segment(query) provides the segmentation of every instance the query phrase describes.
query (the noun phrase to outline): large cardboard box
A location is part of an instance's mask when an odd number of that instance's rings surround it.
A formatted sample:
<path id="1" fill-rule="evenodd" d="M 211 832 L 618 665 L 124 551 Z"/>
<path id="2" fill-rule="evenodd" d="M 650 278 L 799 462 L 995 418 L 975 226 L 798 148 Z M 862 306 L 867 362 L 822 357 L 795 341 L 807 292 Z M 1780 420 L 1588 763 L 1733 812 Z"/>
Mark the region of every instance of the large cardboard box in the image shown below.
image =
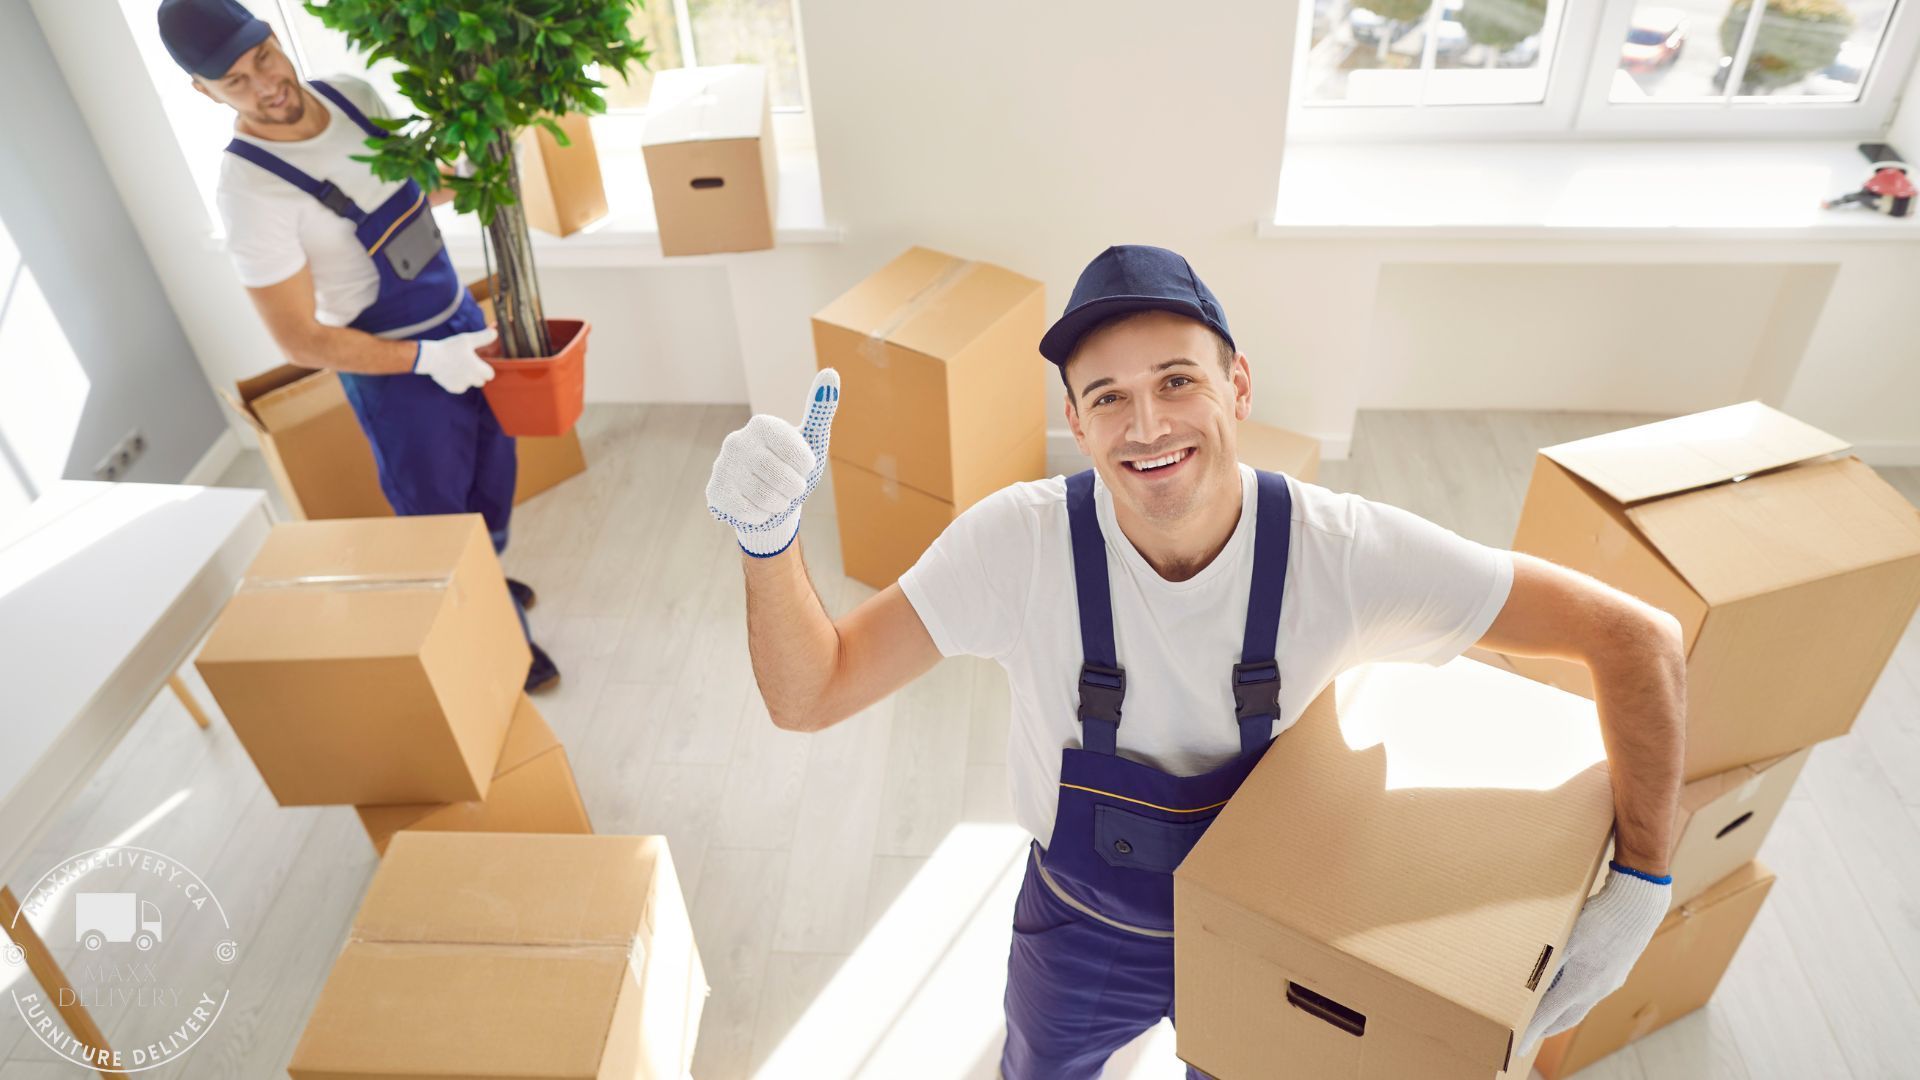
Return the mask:
<path id="1" fill-rule="evenodd" d="M 489 790 L 483 799 L 449 804 L 413 804 L 362 806 L 355 808 L 378 853 L 385 854 L 393 836 L 401 830 L 574 834 L 589 834 L 593 831 L 563 746 L 526 695 L 520 695 Z"/>
<path id="2" fill-rule="evenodd" d="M 1239 461 L 1259 469 L 1281 473 L 1305 482 L 1316 482 L 1321 452 L 1319 440 L 1310 436 L 1248 420 L 1239 422 L 1237 436 Z"/>
<path id="3" fill-rule="evenodd" d="M 1614 813 L 1598 720 L 1591 703 L 1462 656 L 1443 666 L 1372 663 L 1346 672 L 1281 736 L 1175 874 L 1177 1046 L 1184 1061 L 1221 1080 L 1254 1078 L 1488 1080 L 1517 1064 L 1515 1051 L 1601 864 Z"/>
<path id="4" fill-rule="evenodd" d="M 765 68 L 755 65 L 721 65 L 668 69 L 653 75 L 641 145 L 656 214 L 663 254 L 670 256 L 762 250 L 774 247 L 778 200 L 778 170 Z"/>
<path id="5" fill-rule="evenodd" d="M 1765 837 L 1783 809 L 1795 781 L 1813 750 L 1809 748 L 1686 784 L 1682 791 L 1676 819 L 1676 844 L 1670 860 L 1673 905 L 1680 906 L 1692 900 L 1757 856 Z"/>
<path id="6" fill-rule="evenodd" d="M 1011 482 L 1038 478 L 1038 472 L 1010 468 L 1008 455 L 1045 425 L 1045 383 L 1050 367 L 1036 350 L 1046 324 L 1043 284 L 997 266 L 913 247 L 822 309 L 811 320 L 818 367 L 838 369 L 844 401 L 836 416 L 830 455 L 961 509 Z"/>
<path id="7" fill-rule="evenodd" d="M 291 523 L 276 525 L 208 635 L 195 666 L 281 805 L 457 802 L 486 796 L 531 658 L 485 524 L 476 514 Z"/>
<path id="8" fill-rule="evenodd" d="M 589 120 L 585 115 L 576 113 L 553 118 L 568 138 L 568 145 L 562 146 L 549 129 L 537 124 L 524 130 L 517 141 L 521 200 L 529 227 L 563 238 L 607 216 L 608 204 Z"/>
<path id="9" fill-rule="evenodd" d="M 1775 877 L 1762 863 L 1750 862 L 1667 916 L 1621 988 L 1594 1006 L 1576 1027 L 1542 1041 L 1534 1066 L 1549 1080 L 1566 1076 L 1708 1003 L 1769 891 Z"/>
<path id="10" fill-rule="evenodd" d="M 255 433 L 264 459 L 279 487 L 288 511 L 295 520 L 386 516 L 392 513 L 379 484 L 370 447 L 335 372 L 284 365 L 236 383 L 236 393 L 221 395 Z"/>
<path id="11" fill-rule="evenodd" d="M 840 532 L 843 573 L 876 589 L 890 585 L 916 561 L 963 508 L 846 461 L 834 459 L 833 470 L 835 508 Z M 1012 449 L 1003 470 L 1010 476 L 1025 479 L 1045 471 L 1045 430 L 1038 427 Z"/>
<path id="12" fill-rule="evenodd" d="M 1513 547 L 1590 574 L 1674 614 L 1683 625 L 1688 655 L 1687 779 L 1693 781 L 1846 733 L 1920 601 L 1920 513 L 1837 439 L 1755 401 L 1543 449 L 1536 462 Z M 1515 671 L 1590 696 L 1592 685 L 1583 664 L 1511 656 Z"/>
<path id="13" fill-rule="evenodd" d="M 341 954 L 328 977 L 287 1069 L 293 1080 L 503 1078 L 566 1080 L 679 1080 L 688 1074 L 707 986 L 685 904 L 663 836 L 559 836 L 405 831 L 397 836 L 375 875 Z"/>

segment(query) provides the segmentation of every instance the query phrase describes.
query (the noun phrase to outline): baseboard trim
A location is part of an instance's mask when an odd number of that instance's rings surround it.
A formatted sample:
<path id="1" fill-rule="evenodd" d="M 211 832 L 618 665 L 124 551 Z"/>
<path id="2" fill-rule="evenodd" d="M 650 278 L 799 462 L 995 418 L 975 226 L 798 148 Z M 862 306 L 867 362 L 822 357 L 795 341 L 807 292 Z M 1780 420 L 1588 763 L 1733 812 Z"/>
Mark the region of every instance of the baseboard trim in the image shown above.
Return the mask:
<path id="1" fill-rule="evenodd" d="M 239 440 L 231 428 L 223 426 L 223 430 L 213 443 L 188 472 L 181 482 L 190 485 L 209 485 L 216 481 L 238 457 L 241 451 Z"/>

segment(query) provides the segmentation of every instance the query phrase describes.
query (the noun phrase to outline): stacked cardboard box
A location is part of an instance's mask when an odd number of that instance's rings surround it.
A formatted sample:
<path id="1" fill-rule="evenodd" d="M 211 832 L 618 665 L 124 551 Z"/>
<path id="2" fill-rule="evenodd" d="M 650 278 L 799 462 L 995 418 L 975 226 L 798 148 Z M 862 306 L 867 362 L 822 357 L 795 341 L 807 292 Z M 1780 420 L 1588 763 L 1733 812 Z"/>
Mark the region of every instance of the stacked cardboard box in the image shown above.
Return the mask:
<path id="1" fill-rule="evenodd" d="M 280 805 L 360 805 L 377 845 L 398 828 L 474 828 L 590 831 L 561 748 L 521 691 L 531 656 L 484 523 L 477 514 L 287 523 L 275 527 L 209 634 L 195 665 Z"/>
<path id="2" fill-rule="evenodd" d="M 1674 614 L 1682 624 L 1688 663 L 1686 779 L 1670 863 L 1675 907 L 1625 986 L 1601 1003 L 1575 1028 L 1545 1042 L 1536 1065 L 1550 1080 L 1572 1072 L 1707 1003 L 1774 879 L 1755 858 L 1814 743 L 1846 733 L 1920 601 L 1920 515 L 1838 439 L 1758 403 L 1751 402 L 1543 449 L 1538 457 L 1513 547 L 1592 575 Z M 1514 656 L 1505 659 L 1519 673 L 1590 697 L 1594 691 L 1585 667 L 1562 661 Z"/>
<path id="3" fill-rule="evenodd" d="M 1240 461 L 1266 471 L 1278 472 L 1309 483 L 1317 481 L 1320 452 L 1320 442 L 1313 437 L 1248 420 L 1239 423 L 1237 438 Z"/>
<path id="4" fill-rule="evenodd" d="M 882 589 L 909 567 L 959 512 L 1006 484 L 1040 478 L 1045 468 L 1044 386 L 1048 368 L 1036 350 L 1046 322 L 1042 284 L 999 267 L 914 247 L 822 309 L 811 321 L 818 365 L 839 370 L 844 403 L 836 417 L 830 453 L 844 568 L 848 576 Z"/>
<path id="5" fill-rule="evenodd" d="M 377 873 L 287 1068 L 293 1080 L 561 1077 L 677 1080 L 689 1074 L 707 983 L 666 841 L 658 836 L 568 836 L 408 832 L 397 836 Z"/>
<path id="6" fill-rule="evenodd" d="M 1176 1004 L 1178 1052 L 1192 1066 L 1222 1079 L 1473 1078 L 1526 1075 L 1518 1044 L 1601 865 L 1612 820 L 1611 788 L 1595 710 L 1589 701 L 1464 657 L 1438 668 L 1403 664 L 1370 664 L 1342 674 L 1274 745 L 1175 874 Z"/>

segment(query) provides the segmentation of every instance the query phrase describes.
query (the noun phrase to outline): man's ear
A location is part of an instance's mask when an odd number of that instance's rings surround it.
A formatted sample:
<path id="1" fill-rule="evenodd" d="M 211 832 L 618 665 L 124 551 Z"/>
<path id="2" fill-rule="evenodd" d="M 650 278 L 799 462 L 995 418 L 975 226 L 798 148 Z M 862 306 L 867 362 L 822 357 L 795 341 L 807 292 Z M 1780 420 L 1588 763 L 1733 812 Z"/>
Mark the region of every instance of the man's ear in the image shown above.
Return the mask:
<path id="1" fill-rule="evenodd" d="M 213 96 L 197 77 L 190 80 L 192 87 L 198 92 L 209 99 L 219 103 L 218 99 Z"/>
<path id="2" fill-rule="evenodd" d="M 1081 428 L 1077 411 L 1070 390 L 1064 397 L 1063 409 L 1071 433 L 1077 446 L 1083 454 L 1092 455 L 1087 447 L 1085 436 Z"/>
<path id="3" fill-rule="evenodd" d="M 1250 415 L 1251 405 L 1252 383 L 1250 363 L 1245 353 L 1236 353 L 1234 362 L 1232 382 L 1234 387 L 1235 405 L 1234 409 L 1236 419 L 1243 421 Z"/>

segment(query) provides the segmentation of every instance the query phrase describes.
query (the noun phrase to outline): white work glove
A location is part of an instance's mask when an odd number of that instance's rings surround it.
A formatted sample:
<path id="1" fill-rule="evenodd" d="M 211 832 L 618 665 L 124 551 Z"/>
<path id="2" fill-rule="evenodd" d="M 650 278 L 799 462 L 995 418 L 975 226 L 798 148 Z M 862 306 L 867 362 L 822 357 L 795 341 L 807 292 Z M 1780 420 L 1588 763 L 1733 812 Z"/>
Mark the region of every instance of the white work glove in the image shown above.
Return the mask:
<path id="1" fill-rule="evenodd" d="M 811 385 L 804 424 L 798 428 L 779 418 L 764 414 L 754 415 L 745 426 L 725 436 L 705 491 L 710 511 L 717 519 L 734 528 L 742 550 L 755 557 L 770 557 L 786 550 L 797 533 L 801 506 L 816 486 L 827 465 L 830 427 L 841 396 L 838 371 L 822 368 Z"/>
<path id="2" fill-rule="evenodd" d="M 1622 986 L 1668 911 L 1671 894 L 1671 875 L 1662 884 L 1622 870 L 1618 863 L 1610 863 L 1606 885 L 1586 901 L 1571 931 L 1561 963 L 1521 1041 L 1518 1055 L 1530 1054 L 1537 1041 L 1577 1025 L 1593 1006 Z"/>
<path id="3" fill-rule="evenodd" d="M 413 372 L 432 377 L 446 392 L 460 394 L 490 381 L 495 374 L 492 364 L 477 355 L 477 349 L 494 341 L 497 336 L 496 328 L 488 327 L 480 330 L 457 334 L 434 340 L 418 340 Z"/>

